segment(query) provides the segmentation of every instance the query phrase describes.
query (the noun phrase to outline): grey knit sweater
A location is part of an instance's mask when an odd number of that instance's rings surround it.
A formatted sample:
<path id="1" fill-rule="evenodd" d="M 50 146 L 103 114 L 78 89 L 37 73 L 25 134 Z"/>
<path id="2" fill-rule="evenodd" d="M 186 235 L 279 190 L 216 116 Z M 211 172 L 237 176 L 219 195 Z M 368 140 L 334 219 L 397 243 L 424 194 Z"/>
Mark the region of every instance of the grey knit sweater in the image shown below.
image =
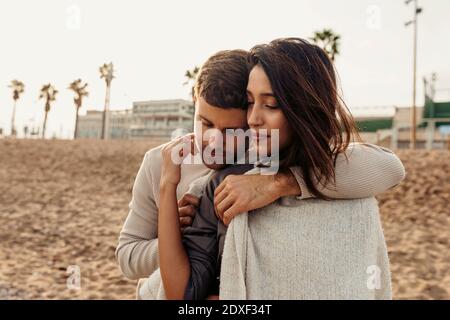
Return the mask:
<path id="1" fill-rule="evenodd" d="M 312 199 L 300 201 L 293 198 L 289 204 L 275 203 L 251 213 L 241 215 L 235 218 L 228 228 L 222 261 L 220 299 L 391 299 L 391 282 L 387 250 L 379 217 L 377 201 L 373 197 L 364 199 L 327 201 Z"/>

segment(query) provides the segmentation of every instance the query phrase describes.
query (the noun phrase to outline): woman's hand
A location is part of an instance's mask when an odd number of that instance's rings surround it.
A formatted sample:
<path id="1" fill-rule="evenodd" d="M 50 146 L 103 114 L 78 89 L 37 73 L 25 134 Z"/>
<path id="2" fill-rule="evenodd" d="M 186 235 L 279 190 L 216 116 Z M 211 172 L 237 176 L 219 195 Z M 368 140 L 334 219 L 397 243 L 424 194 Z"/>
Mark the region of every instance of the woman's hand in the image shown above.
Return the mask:
<path id="1" fill-rule="evenodd" d="M 194 154 L 195 147 L 194 146 L 194 135 L 195 134 L 191 133 L 176 139 L 170 142 L 163 147 L 161 151 L 163 160 L 161 174 L 161 185 L 176 185 L 180 182 L 181 176 L 181 164 L 184 159 L 190 154 Z"/>
<path id="2" fill-rule="evenodd" d="M 227 226 L 235 216 L 241 213 L 261 208 L 271 203 L 284 196 L 297 195 L 301 194 L 300 188 L 295 178 L 291 172 L 279 172 L 274 175 L 228 175 L 215 190 L 214 197 L 214 205 L 216 214 L 222 221 Z"/>

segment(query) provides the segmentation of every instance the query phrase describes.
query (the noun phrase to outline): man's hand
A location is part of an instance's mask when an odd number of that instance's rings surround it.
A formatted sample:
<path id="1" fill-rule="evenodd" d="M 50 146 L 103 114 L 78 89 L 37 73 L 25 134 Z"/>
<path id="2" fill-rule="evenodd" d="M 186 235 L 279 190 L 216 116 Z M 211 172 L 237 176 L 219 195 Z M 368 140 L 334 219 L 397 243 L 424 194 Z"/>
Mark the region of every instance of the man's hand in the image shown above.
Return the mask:
<path id="1" fill-rule="evenodd" d="M 230 175 L 225 178 L 220 185 L 216 188 L 214 196 L 214 203 L 216 215 L 222 220 L 225 225 L 228 225 L 235 216 L 241 213 L 261 208 L 273 202 L 283 196 L 298 195 L 302 194 L 300 188 L 295 178 L 291 172 L 287 171 L 282 173 L 280 172 L 274 175 Z"/>
<path id="2" fill-rule="evenodd" d="M 193 219 L 195 215 L 196 210 L 195 210 L 199 205 L 199 198 L 193 195 L 189 194 L 184 194 L 182 198 L 178 201 L 178 207 L 181 231 L 182 231 L 187 227 L 192 225 Z"/>

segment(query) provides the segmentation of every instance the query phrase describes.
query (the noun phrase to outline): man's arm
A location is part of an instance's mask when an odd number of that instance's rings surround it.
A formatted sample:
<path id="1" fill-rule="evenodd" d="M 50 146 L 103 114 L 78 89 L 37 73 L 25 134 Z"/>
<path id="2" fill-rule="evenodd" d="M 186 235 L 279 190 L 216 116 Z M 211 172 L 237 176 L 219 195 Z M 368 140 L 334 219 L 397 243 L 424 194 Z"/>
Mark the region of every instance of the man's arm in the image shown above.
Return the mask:
<path id="1" fill-rule="evenodd" d="M 156 205 L 152 186 L 154 182 L 150 169 L 152 151 L 148 151 L 145 155 L 142 163 L 135 180 L 132 193 L 132 199 L 129 206 L 130 210 L 119 236 L 119 242 L 115 254 L 122 272 L 128 279 L 137 279 L 147 277 L 157 269 L 159 265 L 157 230 L 157 223 L 158 209 Z"/>

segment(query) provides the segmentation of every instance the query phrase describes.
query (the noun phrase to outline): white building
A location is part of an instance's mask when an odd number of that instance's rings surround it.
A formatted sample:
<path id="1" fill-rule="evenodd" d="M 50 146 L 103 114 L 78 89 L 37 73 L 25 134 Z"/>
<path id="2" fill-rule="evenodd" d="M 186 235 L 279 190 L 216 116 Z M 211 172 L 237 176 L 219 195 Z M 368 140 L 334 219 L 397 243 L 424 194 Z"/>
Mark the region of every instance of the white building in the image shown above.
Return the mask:
<path id="1" fill-rule="evenodd" d="M 190 132 L 193 130 L 193 123 L 194 107 L 192 102 L 180 99 L 178 100 L 159 100 L 134 102 L 132 111 L 133 115 L 133 120 L 130 129 L 130 135 L 132 138 L 159 137 L 170 137 L 172 132 L 178 129 Z"/>
<path id="2" fill-rule="evenodd" d="M 132 110 L 110 111 L 110 126 L 108 132 L 108 137 L 112 139 L 139 139 L 151 137 L 161 137 L 165 138 L 170 137 L 174 130 L 191 132 L 193 129 L 193 123 L 194 107 L 192 102 L 184 100 L 179 99 L 175 100 L 157 100 L 134 102 Z M 102 111 L 87 111 L 87 114 L 79 117 L 77 138 L 101 138 L 102 115 Z"/>

